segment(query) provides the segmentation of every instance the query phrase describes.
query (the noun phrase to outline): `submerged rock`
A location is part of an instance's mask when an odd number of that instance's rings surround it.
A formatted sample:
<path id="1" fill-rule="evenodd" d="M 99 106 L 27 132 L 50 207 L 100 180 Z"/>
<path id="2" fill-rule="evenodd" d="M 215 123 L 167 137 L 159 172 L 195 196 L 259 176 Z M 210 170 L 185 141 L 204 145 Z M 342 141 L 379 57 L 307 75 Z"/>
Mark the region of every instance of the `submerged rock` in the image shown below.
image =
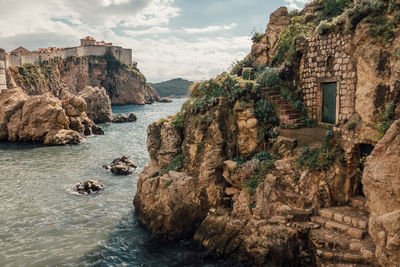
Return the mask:
<path id="1" fill-rule="evenodd" d="M 113 116 L 111 121 L 114 123 L 120 123 L 131 122 L 135 122 L 137 120 L 137 116 L 132 112 L 128 115 L 129 114 L 120 114 L 116 116 L 116 115 Z"/>
<path id="2" fill-rule="evenodd" d="M 124 156 L 123 156 L 120 158 L 114 159 L 112 163 L 102 166 L 106 169 L 109 170 L 113 173 L 117 175 L 127 175 L 132 174 L 135 168 L 137 168 L 137 166 L 131 161 L 130 161 L 128 157 Z"/>
<path id="3" fill-rule="evenodd" d="M 101 190 L 103 189 L 104 185 L 97 181 L 91 180 L 81 183 L 78 183 L 75 187 L 77 192 L 80 194 L 84 195 L 96 193 Z"/>

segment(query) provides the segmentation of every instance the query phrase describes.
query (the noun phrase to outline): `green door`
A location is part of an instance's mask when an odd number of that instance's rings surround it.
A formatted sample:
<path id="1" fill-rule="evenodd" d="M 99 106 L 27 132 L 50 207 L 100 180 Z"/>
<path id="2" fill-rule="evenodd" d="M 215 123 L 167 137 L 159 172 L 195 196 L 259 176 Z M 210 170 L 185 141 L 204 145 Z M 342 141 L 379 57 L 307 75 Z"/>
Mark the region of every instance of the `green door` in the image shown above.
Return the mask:
<path id="1" fill-rule="evenodd" d="M 336 122 L 336 105 L 337 89 L 336 82 L 332 83 L 324 83 L 323 86 L 323 97 L 322 118 L 322 122 L 333 124 L 337 123 Z"/>

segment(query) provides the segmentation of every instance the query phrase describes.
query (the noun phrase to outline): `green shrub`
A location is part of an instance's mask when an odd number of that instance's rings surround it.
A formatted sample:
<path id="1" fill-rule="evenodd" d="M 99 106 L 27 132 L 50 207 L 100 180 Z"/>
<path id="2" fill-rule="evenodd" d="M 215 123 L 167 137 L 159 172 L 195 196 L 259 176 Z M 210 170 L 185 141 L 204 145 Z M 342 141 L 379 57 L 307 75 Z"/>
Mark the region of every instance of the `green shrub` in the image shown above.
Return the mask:
<path id="1" fill-rule="evenodd" d="M 351 131 L 356 129 L 357 125 L 357 123 L 355 122 L 353 122 L 348 125 L 347 126 L 347 130 Z"/>
<path id="2" fill-rule="evenodd" d="M 272 159 L 270 153 L 268 152 L 262 151 L 258 153 L 253 156 L 253 159 L 256 159 L 260 161 L 261 162 L 266 160 L 270 160 Z"/>
<path id="3" fill-rule="evenodd" d="M 301 16 L 297 16 L 292 18 L 290 24 L 280 33 L 278 51 L 274 58 L 273 62 L 281 63 L 286 60 L 291 61 L 293 60 L 293 55 L 288 54 L 289 50 L 295 51 L 295 42 L 297 38 L 302 37 L 308 37 L 307 31 L 314 27 L 311 22 L 306 24 L 302 21 L 305 19 Z"/>
<path id="4" fill-rule="evenodd" d="M 382 113 L 378 114 L 378 120 L 377 124 L 374 125 L 374 128 L 379 131 L 381 139 L 387 131 L 395 120 L 395 103 L 396 102 L 392 101 L 386 105 L 385 109 Z"/>
<path id="5" fill-rule="evenodd" d="M 205 145 L 206 144 L 202 141 L 196 144 L 197 146 L 196 153 L 202 152 L 201 151 Z"/>
<path id="6" fill-rule="evenodd" d="M 334 31 L 336 25 L 333 23 L 331 23 L 326 20 L 322 20 L 318 26 L 317 25 L 316 32 L 317 34 L 322 35 L 327 34 Z"/>
<path id="7" fill-rule="evenodd" d="M 254 43 L 259 43 L 265 35 L 266 34 L 256 32 L 252 37 L 251 39 L 253 42 Z"/>
<path id="8" fill-rule="evenodd" d="M 279 90 L 281 86 L 282 82 L 278 74 L 278 69 L 274 68 L 265 68 L 265 69 L 259 76 L 257 80 L 257 83 L 261 86 Z"/>
<path id="9" fill-rule="evenodd" d="M 125 65 L 121 61 L 116 58 L 110 53 L 106 53 L 102 58 L 106 60 L 107 64 L 107 66 L 106 66 L 108 71 L 119 72 L 120 69 L 124 68 Z"/>
<path id="10" fill-rule="evenodd" d="M 248 206 L 250 211 L 252 214 L 252 211 L 255 207 L 255 203 L 254 202 L 251 202 L 251 204 L 250 202 Z"/>
<path id="11" fill-rule="evenodd" d="M 325 16 L 330 17 L 335 16 L 341 14 L 347 5 L 353 2 L 353 0 L 325 0 L 324 3 L 324 8 L 323 12 Z"/>
<path id="12" fill-rule="evenodd" d="M 339 145 L 334 143 L 334 133 L 332 129 L 328 129 L 323 140 L 321 147 L 311 148 L 307 145 L 300 149 L 297 161 L 300 168 L 306 168 L 312 171 L 324 171 L 328 170 L 332 167 L 332 163 L 336 160 L 339 160 L 343 162 L 343 154 L 342 150 Z"/>
<path id="13" fill-rule="evenodd" d="M 251 69 L 245 69 L 242 74 L 243 79 L 248 80 L 250 80 L 251 76 L 251 71 L 252 73 Z"/>
<path id="14" fill-rule="evenodd" d="M 159 174 L 161 176 L 168 173 L 170 171 L 178 171 L 182 169 L 183 167 L 183 163 L 184 157 L 181 153 L 174 158 L 166 168 L 163 168 Z"/>
<path id="15" fill-rule="evenodd" d="M 385 17 L 379 16 L 381 17 L 368 17 L 365 21 L 370 24 L 369 33 L 370 31 L 371 36 L 378 39 L 378 41 L 382 42 L 386 42 L 393 38 L 395 35 L 395 24 L 391 21 L 390 21 Z"/>
<path id="16" fill-rule="evenodd" d="M 275 166 L 274 160 L 268 159 L 261 163 L 258 171 L 250 176 L 250 178 L 245 181 L 244 185 L 243 185 L 246 191 L 251 195 L 255 193 L 258 186 L 264 179 L 266 174 L 271 173 Z"/>
<path id="17" fill-rule="evenodd" d="M 178 128 L 184 128 L 184 124 L 186 119 L 183 113 L 184 112 L 178 112 L 173 118 L 171 122 L 171 125 Z"/>
<path id="18" fill-rule="evenodd" d="M 164 188 L 168 188 L 172 183 L 172 181 L 167 181 L 164 186 Z"/>

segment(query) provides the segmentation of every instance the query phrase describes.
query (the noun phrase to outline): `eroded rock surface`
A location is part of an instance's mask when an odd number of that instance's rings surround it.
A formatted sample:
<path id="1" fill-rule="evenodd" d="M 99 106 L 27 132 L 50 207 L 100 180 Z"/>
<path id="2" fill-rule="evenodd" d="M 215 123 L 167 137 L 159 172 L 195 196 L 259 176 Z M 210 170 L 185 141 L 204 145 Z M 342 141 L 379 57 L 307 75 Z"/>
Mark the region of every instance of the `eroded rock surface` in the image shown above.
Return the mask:
<path id="1" fill-rule="evenodd" d="M 109 96 L 104 88 L 86 86 L 83 91 L 80 92 L 79 95 L 81 97 L 85 100 L 87 107 L 86 112 L 89 117 L 96 123 L 102 123 L 111 121 L 113 114 L 111 108 L 111 102 Z"/>
<path id="2" fill-rule="evenodd" d="M 376 255 L 379 261 L 382 266 L 397 266 L 400 261 L 400 163 L 400 120 L 396 120 L 383 138 L 379 141 L 371 155 L 367 159 L 363 176 L 364 191 L 368 199 L 367 204 L 371 214 L 369 225 L 369 231 L 376 245 Z"/>
<path id="3" fill-rule="evenodd" d="M 116 123 L 120 123 L 133 122 L 137 121 L 137 117 L 135 113 L 131 112 L 130 114 L 126 114 L 112 115 L 111 120 L 111 122 Z"/>
<path id="4" fill-rule="evenodd" d="M 75 187 L 76 191 L 80 194 L 84 195 L 93 194 L 98 192 L 103 189 L 104 185 L 101 183 L 97 181 L 91 180 L 85 182 L 77 184 Z"/>
<path id="5" fill-rule="evenodd" d="M 132 174 L 137 167 L 128 157 L 124 156 L 120 157 L 122 158 L 118 158 L 114 160 L 110 164 L 103 166 L 105 169 L 109 170 L 113 173 L 117 175 L 127 175 Z"/>
<path id="6" fill-rule="evenodd" d="M 86 114 L 86 103 L 82 98 L 65 93 L 61 100 L 55 97 L 50 93 L 34 96 L 29 96 L 20 88 L 5 90 L 0 93 L 0 134 L 0 139 L 3 140 L 23 142 L 36 142 L 53 145 L 76 144 L 80 142 L 84 136 L 103 133 L 102 129 L 96 126 L 93 122 Z"/>

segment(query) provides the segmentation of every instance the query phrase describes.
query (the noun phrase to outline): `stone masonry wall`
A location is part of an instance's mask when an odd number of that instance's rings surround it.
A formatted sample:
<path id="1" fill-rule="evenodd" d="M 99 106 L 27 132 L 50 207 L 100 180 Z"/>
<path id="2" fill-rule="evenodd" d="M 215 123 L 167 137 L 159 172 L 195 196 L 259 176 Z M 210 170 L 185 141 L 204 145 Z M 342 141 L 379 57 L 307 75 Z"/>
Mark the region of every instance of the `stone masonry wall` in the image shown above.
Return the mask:
<path id="1" fill-rule="evenodd" d="M 7 89 L 6 80 L 5 63 L 5 51 L 4 49 L 0 49 L 0 92 L 5 89 Z"/>
<path id="2" fill-rule="evenodd" d="M 57 51 L 50 53 L 33 53 L 26 55 L 6 55 L 6 67 L 21 66 L 25 64 L 39 64 L 43 60 L 47 60 L 51 58 L 58 57 L 65 59 L 72 56 L 82 57 L 83 56 L 102 56 L 109 52 L 116 58 L 120 60 L 124 63 L 128 65 L 132 65 L 132 51 L 133 50 L 115 46 L 108 47 L 102 46 L 82 46 L 78 47 L 66 48 L 62 51 Z"/>
<path id="3" fill-rule="evenodd" d="M 342 121 L 351 117 L 355 109 L 355 92 L 357 80 L 355 64 L 352 61 L 351 54 L 352 52 L 350 43 L 352 39 L 351 35 L 344 35 L 339 33 L 335 34 L 330 33 L 322 36 L 316 34 L 307 40 L 301 61 L 300 70 L 301 87 L 304 95 L 304 100 L 309 116 L 321 122 L 322 114 L 323 84 L 330 82 L 337 82 L 336 115 L 336 122 Z"/>

